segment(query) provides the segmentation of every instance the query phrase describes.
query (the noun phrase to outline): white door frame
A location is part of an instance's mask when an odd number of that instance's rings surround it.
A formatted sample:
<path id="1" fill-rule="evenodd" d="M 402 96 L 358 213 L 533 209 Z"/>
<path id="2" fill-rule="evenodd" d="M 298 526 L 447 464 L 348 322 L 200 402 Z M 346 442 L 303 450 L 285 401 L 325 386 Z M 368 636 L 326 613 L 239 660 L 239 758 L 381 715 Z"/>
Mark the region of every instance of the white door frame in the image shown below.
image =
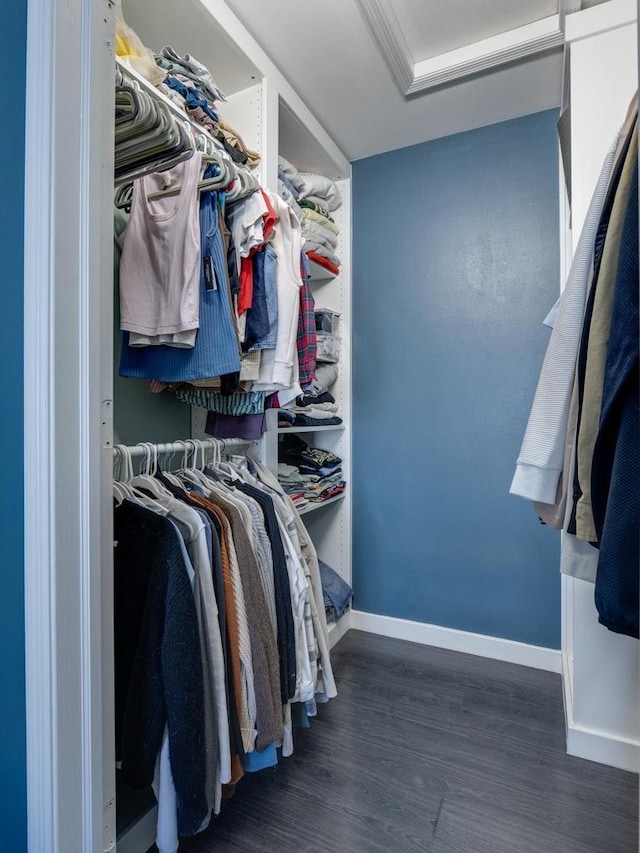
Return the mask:
<path id="1" fill-rule="evenodd" d="M 24 359 L 25 589 L 28 847 L 30 853 L 91 853 L 114 848 L 109 804 L 114 792 L 112 761 L 103 762 L 103 750 L 109 756 L 112 691 L 102 678 L 112 678 L 110 643 L 111 619 L 102 620 L 101 601 L 111 593 L 107 556 L 111 547 L 101 472 L 112 450 L 100 446 L 110 435 L 101 433 L 105 380 L 112 368 L 105 364 L 106 326 L 110 331 L 111 288 L 103 286 L 112 269 L 113 225 L 105 201 L 113 191 L 113 3 L 109 0 L 29 0 L 27 38 L 24 316 Z"/>

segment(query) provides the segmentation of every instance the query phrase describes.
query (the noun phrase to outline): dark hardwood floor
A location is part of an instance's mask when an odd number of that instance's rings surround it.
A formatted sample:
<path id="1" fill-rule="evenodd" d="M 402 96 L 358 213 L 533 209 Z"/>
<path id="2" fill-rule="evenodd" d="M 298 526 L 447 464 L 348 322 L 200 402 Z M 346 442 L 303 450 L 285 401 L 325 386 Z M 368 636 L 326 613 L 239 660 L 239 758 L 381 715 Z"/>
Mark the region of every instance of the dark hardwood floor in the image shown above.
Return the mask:
<path id="1" fill-rule="evenodd" d="M 310 730 L 295 731 L 295 754 L 273 770 L 246 776 L 209 831 L 180 845 L 181 853 L 274 853 L 440 853 L 635 853 L 638 849 L 638 789 L 636 776 L 565 755 L 561 677 L 540 671 L 351 631 L 332 652 L 340 695 L 321 709 Z"/>

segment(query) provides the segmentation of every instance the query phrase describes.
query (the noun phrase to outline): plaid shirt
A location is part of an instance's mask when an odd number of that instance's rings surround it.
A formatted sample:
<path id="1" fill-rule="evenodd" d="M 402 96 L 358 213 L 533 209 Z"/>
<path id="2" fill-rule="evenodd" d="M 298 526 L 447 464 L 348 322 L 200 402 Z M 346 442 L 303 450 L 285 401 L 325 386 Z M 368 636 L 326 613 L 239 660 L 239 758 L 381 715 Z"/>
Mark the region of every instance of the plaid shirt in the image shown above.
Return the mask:
<path id="1" fill-rule="evenodd" d="M 300 289 L 300 308 L 297 337 L 297 343 L 299 367 L 299 378 L 300 384 L 303 388 L 315 380 L 317 343 L 315 319 L 315 304 L 311 288 L 304 273 L 302 279 L 302 285 Z"/>

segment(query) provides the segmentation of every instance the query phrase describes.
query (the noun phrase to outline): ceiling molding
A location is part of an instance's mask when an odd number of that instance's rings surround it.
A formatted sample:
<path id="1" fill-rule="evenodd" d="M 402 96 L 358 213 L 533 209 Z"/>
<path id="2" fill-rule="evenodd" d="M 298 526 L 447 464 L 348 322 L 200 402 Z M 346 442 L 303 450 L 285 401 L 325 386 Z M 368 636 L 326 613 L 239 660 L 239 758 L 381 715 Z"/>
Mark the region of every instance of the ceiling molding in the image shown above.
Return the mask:
<path id="1" fill-rule="evenodd" d="M 413 83 L 405 93 L 407 95 L 490 70 L 502 65 L 524 59 L 530 56 L 563 44 L 564 39 L 558 14 L 541 20 L 477 42 L 430 59 L 415 63 Z"/>
<path id="2" fill-rule="evenodd" d="M 409 46 L 395 12 L 390 4 L 384 0 L 356 0 L 358 5 L 381 52 L 401 92 L 405 94 L 414 81 L 414 63 Z"/>
<path id="3" fill-rule="evenodd" d="M 554 15 L 509 31 L 442 54 L 432 58 L 416 62 L 412 55 L 398 19 L 390 4 L 381 0 L 356 0 L 374 38 L 402 94 L 408 96 L 448 83 L 476 75 L 562 45 L 564 41 L 559 15 Z M 580 0 L 564 0 L 565 6 L 570 8 L 580 4 Z"/>

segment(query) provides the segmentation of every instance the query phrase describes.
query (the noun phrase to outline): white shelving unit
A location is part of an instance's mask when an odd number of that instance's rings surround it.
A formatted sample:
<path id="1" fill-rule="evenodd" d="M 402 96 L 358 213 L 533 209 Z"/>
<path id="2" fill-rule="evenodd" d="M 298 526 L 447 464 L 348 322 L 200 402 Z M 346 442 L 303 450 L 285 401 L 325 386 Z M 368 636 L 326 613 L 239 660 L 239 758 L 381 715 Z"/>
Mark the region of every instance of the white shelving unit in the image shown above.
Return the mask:
<path id="1" fill-rule="evenodd" d="M 338 182 L 344 203 L 333 215 L 341 231 L 337 253 L 343 262 L 337 277 L 312 262 L 312 284 L 317 306 L 329 308 L 341 313 L 341 351 L 338 380 L 332 390 L 340 407 L 343 426 L 292 429 L 287 431 L 304 434 L 309 444 L 328 448 L 341 456 L 347 487 L 345 494 L 305 509 L 305 521 L 320 556 L 351 583 L 351 280 L 350 276 L 351 220 L 350 164 L 296 92 L 225 3 L 219 0 L 121 0 L 124 17 L 146 46 L 156 51 L 169 44 L 181 54 L 192 54 L 207 66 L 228 98 L 220 107 L 220 116 L 238 131 L 247 145 L 261 153 L 260 181 L 272 190 L 277 191 L 277 159 L 280 152 L 301 170 L 318 172 Z M 126 405 L 127 443 L 146 440 L 171 441 L 186 436 L 170 434 L 182 412 L 170 397 L 150 401 L 146 383 L 127 381 L 124 395 L 116 394 L 114 418 L 117 433 L 120 399 Z M 145 853 L 155 842 L 156 808 L 148 803 L 131 817 L 135 802 L 120 803 L 121 831 L 117 838 L 118 853 Z M 258 448 L 263 461 L 276 470 L 278 437 L 277 412 L 268 413 L 269 428 Z M 106 701 L 104 725 L 104 766 L 115 767 L 113 748 L 113 710 Z M 191 409 L 191 435 L 203 437 L 206 413 L 203 409 Z M 333 646 L 349 628 L 349 614 L 330 628 L 330 642 Z M 105 802 L 115 798 L 115 773 L 105 773 Z M 102 602 L 105 612 L 113 606 L 111 601 Z"/>

